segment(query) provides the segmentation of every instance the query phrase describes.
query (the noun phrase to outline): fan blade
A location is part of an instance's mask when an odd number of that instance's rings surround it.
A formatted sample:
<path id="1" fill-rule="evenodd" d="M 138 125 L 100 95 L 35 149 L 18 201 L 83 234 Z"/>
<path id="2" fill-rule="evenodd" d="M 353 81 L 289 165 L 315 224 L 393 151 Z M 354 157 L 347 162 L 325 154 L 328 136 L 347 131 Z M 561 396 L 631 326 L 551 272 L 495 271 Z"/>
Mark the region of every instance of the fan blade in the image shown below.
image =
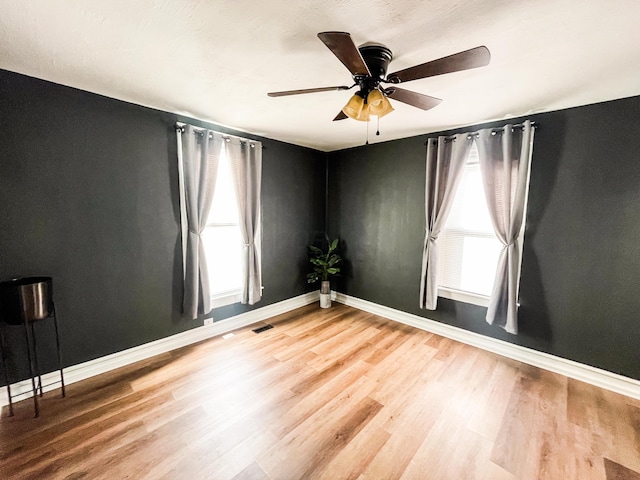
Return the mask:
<path id="1" fill-rule="evenodd" d="M 396 87 L 391 87 L 384 90 L 388 97 L 401 102 L 418 108 L 423 110 L 427 110 L 435 107 L 443 101 L 438 98 L 403 89 Z"/>
<path id="2" fill-rule="evenodd" d="M 343 32 L 335 32 L 322 32 L 318 34 L 319 38 L 345 66 L 350 71 L 353 76 L 371 76 L 370 72 L 359 51 L 353 42 L 349 33 Z"/>
<path id="3" fill-rule="evenodd" d="M 337 116 L 333 119 L 333 121 L 337 121 L 342 120 L 348 118 L 348 116 L 341 110 Z"/>
<path id="4" fill-rule="evenodd" d="M 276 97 L 292 95 L 312 93 L 331 91 L 348 90 L 353 87 L 345 86 L 333 86 L 331 87 L 324 87 L 305 89 L 285 91 L 275 92 L 271 92 L 267 94 L 270 97 Z"/>
<path id="5" fill-rule="evenodd" d="M 488 65 L 491 57 L 489 50 L 484 46 L 480 46 L 475 48 L 461 52 L 395 72 L 388 75 L 386 82 L 395 83 L 405 82 L 418 79 L 479 67 Z"/>

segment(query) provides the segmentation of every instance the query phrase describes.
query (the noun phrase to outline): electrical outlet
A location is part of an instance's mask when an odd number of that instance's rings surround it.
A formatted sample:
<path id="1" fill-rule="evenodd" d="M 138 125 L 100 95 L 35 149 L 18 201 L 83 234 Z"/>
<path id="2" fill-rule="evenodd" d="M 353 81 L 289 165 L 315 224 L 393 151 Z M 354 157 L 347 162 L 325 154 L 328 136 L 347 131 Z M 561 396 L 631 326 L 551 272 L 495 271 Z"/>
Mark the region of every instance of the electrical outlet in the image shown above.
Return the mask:
<path id="1" fill-rule="evenodd" d="M 208 318 L 204 319 L 204 325 L 212 325 L 213 323 L 213 318 Z"/>

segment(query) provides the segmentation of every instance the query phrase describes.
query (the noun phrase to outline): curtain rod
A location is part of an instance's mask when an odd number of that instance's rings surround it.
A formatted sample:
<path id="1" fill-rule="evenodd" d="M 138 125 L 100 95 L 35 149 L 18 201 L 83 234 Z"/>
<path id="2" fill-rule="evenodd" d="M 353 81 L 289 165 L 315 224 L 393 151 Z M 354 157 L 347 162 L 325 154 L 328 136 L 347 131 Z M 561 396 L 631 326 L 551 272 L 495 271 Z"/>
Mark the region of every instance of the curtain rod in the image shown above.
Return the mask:
<path id="1" fill-rule="evenodd" d="M 505 127 L 497 127 L 491 129 L 492 136 L 503 131 L 504 128 Z M 467 132 L 467 139 L 474 138 L 479 136 L 479 132 Z M 451 136 L 445 137 L 445 142 L 455 141 L 455 135 Z M 513 124 L 511 128 L 520 128 L 520 129 L 524 128 L 524 124 L 520 123 L 521 124 Z M 531 128 L 538 128 L 539 126 L 537 122 L 531 122 Z M 435 138 L 430 139 L 423 143 L 427 146 L 429 140 L 438 140 Z"/>
<path id="2" fill-rule="evenodd" d="M 251 142 L 256 142 L 261 143 L 260 141 L 248 139 L 243 137 L 238 136 L 221 132 L 214 130 L 210 131 L 221 134 L 224 139 L 228 140 L 234 138 L 244 142 L 250 143 Z M 184 133 L 185 129 L 186 123 L 178 122 L 175 125 L 175 129 L 181 133 Z M 196 133 L 203 134 L 205 130 L 211 130 L 207 128 L 194 126 L 192 125 Z M 266 147 L 262 146 L 263 150 Z"/>

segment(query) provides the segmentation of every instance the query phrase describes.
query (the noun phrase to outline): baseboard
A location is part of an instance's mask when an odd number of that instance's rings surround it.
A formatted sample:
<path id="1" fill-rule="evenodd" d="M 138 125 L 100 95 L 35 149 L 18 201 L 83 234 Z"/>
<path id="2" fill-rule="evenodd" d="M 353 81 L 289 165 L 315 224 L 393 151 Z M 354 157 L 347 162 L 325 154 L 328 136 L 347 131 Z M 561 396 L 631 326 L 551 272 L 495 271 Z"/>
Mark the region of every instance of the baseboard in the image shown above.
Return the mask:
<path id="1" fill-rule="evenodd" d="M 626 377 L 587 365 L 478 334 L 429 319 L 340 293 L 332 292 L 332 296 L 337 302 L 442 336 L 534 366 L 567 376 L 636 399 L 640 399 L 640 381 Z M 164 353 L 256 323 L 309 304 L 318 300 L 318 292 L 316 291 L 270 305 L 201 327 L 196 328 L 168 337 L 80 364 L 64 368 L 65 382 L 70 384 Z M 16 401 L 31 397 L 32 392 L 30 379 L 10 385 Z M 59 387 L 59 376 L 56 371 L 42 376 L 45 392 Z M 9 404 L 6 395 L 0 395 L 0 407 Z"/>
<path id="2" fill-rule="evenodd" d="M 337 302 L 445 337 L 531 365 L 600 387 L 636 399 L 640 399 L 640 381 L 587 365 L 482 335 L 378 304 L 340 293 L 336 293 Z"/>
<path id="3" fill-rule="evenodd" d="M 64 368 L 63 371 L 66 384 L 71 384 L 160 354 L 238 329 L 270 318 L 309 304 L 319 300 L 319 293 L 315 291 L 260 308 L 226 319 L 151 342 L 90 361 Z M 19 401 L 32 396 L 32 390 L 31 379 L 11 384 L 11 392 L 14 397 L 14 401 Z M 59 371 L 42 375 L 43 391 L 49 391 L 59 388 Z M 8 399 L 6 395 L 0 395 L 0 407 L 8 404 Z"/>

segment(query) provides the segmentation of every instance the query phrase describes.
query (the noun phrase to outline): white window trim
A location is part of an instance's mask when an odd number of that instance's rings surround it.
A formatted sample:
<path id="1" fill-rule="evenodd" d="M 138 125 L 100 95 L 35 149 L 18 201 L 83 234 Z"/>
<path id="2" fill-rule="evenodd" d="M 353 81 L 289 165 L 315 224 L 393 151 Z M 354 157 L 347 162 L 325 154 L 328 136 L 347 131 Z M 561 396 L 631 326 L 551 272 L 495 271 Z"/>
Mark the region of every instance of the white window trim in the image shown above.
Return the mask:
<path id="1" fill-rule="evenodd" d="M 485 307 L 489 306 L 490 297 L 489 296 L 473 292 L 464 291 L 444 286 L 438 285 L 438 296 L 444 298 Z M 495 234 L 491 234 L 465 229 L 456 229 L 457 231 L 465 234 L 468 236 L 475 236 L 481 238 L 495 238 Z"/>
<path id="2" fill-rule="evenodd" d="M 445 287 L 438 286 L 438 296 L 444 298 L 485 307 L 489 307 L 489 296 L 487 296 L 475 293 L 462 291 Z"/>
<path id="3" fill-rule="evenodd" d="M 459 290 L 449 287 L 438 285 L 438 296 L 443 298 L 488 308 L 490 301 L 490 296 L 472 292 Z M 495 234 L 467 229 L 452 229 L 464 235 L 482 238 L 495 238 Z M 479 159 L 477 147 L 471 150 L 468 157 L 465 162 L 465 166 L 479 166 Z"/>
<path id="4" fill-rule="evenodd" d="M 242 289 L 238 289 L 224 292 L 222 292 L 210 296 L 211 304 L 211 309 L 215 308 L 229 305 L 241 302 L 242 296 Z"/>
<path id="5" fill-rule="evenodd" d="M 230 305 L 241 302 L 242 298 L 242 287 L 238 286 L 237 288 L 233 288 L 228 290 L 215 292 L 210 294 L 210 308 L 212 309 Z M 235 222 L 208 222 L 205 228 L 209 229 L 214 228 L 212 229 L 223 227 L 239 227 L 239 221 Z M 221 153 L 220 157 L 222 161 L 223 157 L 227 162 L 224 146 L 221 146 Z"/>
<path id="6" fill-rule="evenodd" d="M 242 289 L 236 289 L 218 293 L 210 296 L 211 306 L 212 310 L 214 308 L 221 307 L 241 302 L 242 298 Z M 264 291 L 264 286 L 261 286 L 261 293 L 265 292 Z"/>
<path id="7" fill-rule="evenodd" d="M 240 303 L 242 299 L 242 287 L 238 288 L 210 294 L 210 308 L 215 308 L 230 305 L 236 303 Z M 240 225 L 237 223 L 208 223 L 205 228 L 228 227 L 236 227 Z"/>
<path id="8" fill-rule="evenodd" d="M 483 307 L 488 307 L 490 302 L 490 296 L 468 291 L 464 291 L 444 286 L 438 285 L 437 292 L 439 297 Z M 450 229 L 468 236 L 473 236 L 481 238 L 495 238 L 495 233 L 481 232 L 464 228 L 462 229 Z M 470 151 L 464 166 L 479 166 L 479 154 L 478 156 L 477 146 Z M 523 226 L 524 229 L 524 221 Z"/>
<path id="9" fill-rule="evenodd" d="M 437 291 L 439 297 L 471 304 L 483 307 L 488 307 L 490 302 L 490 296 L 464 291 L 438 285 Z M 518 236 L 518 242 L 520 253 L 520 262 L 518 266 L 518 272 L 516 290 L 517 305 L 520 306 L 520 287 L 522 276 L 522 265 L 524 258 L 523 252 L 525 232 L 527 223 L 529 194 L 530 186 L 532 162 L 530 161 L 528 166 L 524 208 L 524 216 Z M 479 164 L 479 156 L 476 149 L 474 155 L 470 154 L 465 165 L 475 165 Z M 534 135 L 531 135 L 530 142 L 530 155 L 533 156 L 533 149 Z M 474 235 L 481 236 L 485 235 L 473 232 Z"/>

